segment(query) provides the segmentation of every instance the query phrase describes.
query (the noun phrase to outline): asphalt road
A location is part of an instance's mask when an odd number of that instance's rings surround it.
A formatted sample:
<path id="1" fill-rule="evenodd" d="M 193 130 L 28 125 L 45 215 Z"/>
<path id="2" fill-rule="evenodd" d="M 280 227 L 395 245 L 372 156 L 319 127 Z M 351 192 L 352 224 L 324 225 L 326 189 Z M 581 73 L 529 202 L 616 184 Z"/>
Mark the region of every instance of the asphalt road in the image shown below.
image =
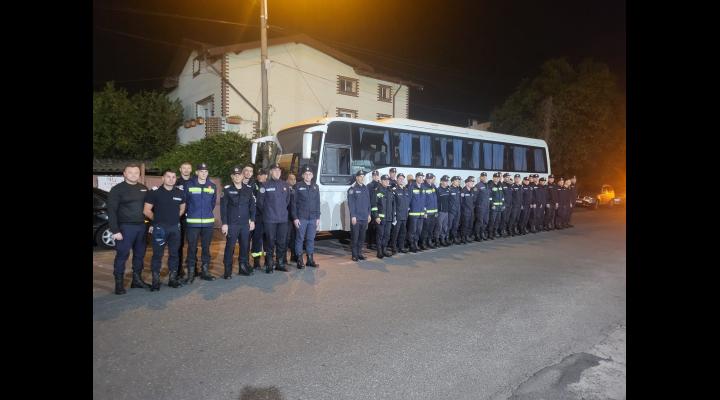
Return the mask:
<path id="1" fill-rule="evenodd" d="M 401 255 L 355 263 L 350 260 L 349 247 L 334 240 L 320 241 L 316 253 L 320 268 L 279 272 L 208 282 L 197 280 L 192 286 L 175 289 L 165 286 L 158 292 L 130 288 L 124 296 L 112 295 L 112 251 L 93 252 L 93 394 L 96 399 L 489 399 L 624 398 L 624 330 L 626 313 L 625 210 L 577 211 L 573 217 L 575 228 Z M 222 242 L 213 243 L 213 274 L 221 275 Z"/>

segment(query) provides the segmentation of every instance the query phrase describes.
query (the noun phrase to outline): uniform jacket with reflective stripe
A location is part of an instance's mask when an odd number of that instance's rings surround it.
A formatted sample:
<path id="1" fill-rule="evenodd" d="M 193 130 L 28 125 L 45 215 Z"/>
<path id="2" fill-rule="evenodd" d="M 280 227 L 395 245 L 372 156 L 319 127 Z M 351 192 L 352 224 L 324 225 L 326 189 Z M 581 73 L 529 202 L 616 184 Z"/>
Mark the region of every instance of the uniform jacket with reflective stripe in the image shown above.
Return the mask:
<path id="1" fill-rule="evenodd" d="M 226 185 L 223 190 L 220 207 L 221 220 L 223 225 L 246 225 L 251 221 L 255 221 L 255 216 L 256 202 L 252 186 L 248 184 L 241 184 L 240 190 L 234 184 Z"/>
<path id="2" fill-rule="evenodd" d="M 320 203 L 319 188 L 317 184 L 311 182 L 310 186 L 303 181 L 299 181 L 294 187 L 294 194 L 291 201 L 291 219 L 312 220 L 316 220 L 320 218 Z"/>
<path id="3" fill-rule="evenodd" d="M 258 205 L 263 211 L 263 223 L 279 223 L 288 222 L 289 218 L 288 208 L 290 204 L 291 196 L 289 185 L 285 181 L 270 178 L 260 187 L 258 199 L 257 198 Z"/>
<path id="4" fill-rule="evenodd" d="M 424 215 L 426 210 L 425 205 L 425 195 L 422 189 L 416 182 L 409 186 L 410 196 L 410 207 L 409 216 L 415 216 Z"/>
<path id="5" fill-rule="evenodd" d="M 393 221 L 395 209 L 394 202 L 394 194 L 392 188 L 389 187 L 385 188 L 380 185 L 374 192 L 374 199 L 373 206 L 371 209 L 373 219 L 378 218 L 384 220 Z"/>
<path id="6" fill-rule="evenodd" d="M 367 219 L 370 215 L 370 197 L 368 193 L 368 188 L 365 184 L 360 185 L 356 182 L 349 188 L 347 192 L 349 213 L 351 218 L 354 217 L 359 220 L 367 221 Z"/>
<path id="7" fill-rule="evenodd" d="M 437 214 L 438 210 L 437 187 L 433 184 L 431 185 L 425 182 L 422 186 L 422 190 L 425 196 L 425 207 L 426 213 L 431 214 Z"/>
<path id="8" fill-rule="evenodd" d="M 490 201 L 491 205 L 500 206 L 504 205 L 504 193 L 500 182 L 496 183 L 492 181 L 488 183 L 488 188 L 490 192 Z M 496 210 L 497 212 L 497 207 Z"/>
<path id="9" fill-rule="evenodd" d="M 208 178 L 204 184 L 200 184 L 197 177 L 194 177 L 184 185 L 185 194 L 187 203 L 187 226 L 192 227 L 214 227 L 214 217 L 213 210 L 215 206 L 217 197 L 217 189 L 215 184 Z"/>
<path id="10" fill-rule="evenodd" d="M 396 219 L 399 221 L 407 221 L 410 208 L 410 191 L 407 186 L 401 188 L 398 184 L 394 190 L 395 199 Z"/>

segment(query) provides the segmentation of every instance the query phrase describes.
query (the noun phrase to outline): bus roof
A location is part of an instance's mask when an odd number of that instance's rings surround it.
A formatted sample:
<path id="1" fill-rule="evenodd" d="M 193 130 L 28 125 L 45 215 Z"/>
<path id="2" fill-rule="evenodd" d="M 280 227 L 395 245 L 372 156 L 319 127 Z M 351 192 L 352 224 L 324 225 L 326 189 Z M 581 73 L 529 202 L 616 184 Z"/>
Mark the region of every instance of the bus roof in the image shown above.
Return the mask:
<path id="1" fill-rule="evenodd" d="M 360 123 L 370 125 L 400 129 L 405 128 L 430 133 L 455 135 L 466 137 L 473 139 L 485 139 L 491 141 L 511 142 L 546 147 L 546 142 L 541 139 L 532 138 L 521 136 L 510 135 L 467 128 L 422 121 L 403 118 L 383 118 L 375 121 L 352 118 L 340 117 L 317 117 L 298 122 L 285 127 L 280 131 L 307 125 L 325 125 L 335 121 L 340 121 L 354 123 Z"/>

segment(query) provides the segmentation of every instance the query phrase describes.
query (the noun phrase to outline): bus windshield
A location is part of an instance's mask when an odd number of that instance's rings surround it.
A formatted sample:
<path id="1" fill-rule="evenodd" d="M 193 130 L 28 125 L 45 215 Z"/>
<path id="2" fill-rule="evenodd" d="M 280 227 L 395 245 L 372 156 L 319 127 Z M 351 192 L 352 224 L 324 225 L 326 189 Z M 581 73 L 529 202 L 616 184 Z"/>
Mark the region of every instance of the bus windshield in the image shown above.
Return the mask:
<path id="1" fill-rule="evenodd" d="M 282 155 L 280 155 L 278 161 L 283 169 L 284 174 L 288 172 L 297 174 L 301 165 L 303 134 L 306 129 L 314 125 L 304 125 L 281 131 L 276 135 L 282 149 Z M 313 137 L 311 149 L 311 157 L 310 166 L 314 171 L 314 175 L 317 176 L 317 167 L 319 158 L 320 142 L 322 137 L 322 133 L 315 133 Z"/>

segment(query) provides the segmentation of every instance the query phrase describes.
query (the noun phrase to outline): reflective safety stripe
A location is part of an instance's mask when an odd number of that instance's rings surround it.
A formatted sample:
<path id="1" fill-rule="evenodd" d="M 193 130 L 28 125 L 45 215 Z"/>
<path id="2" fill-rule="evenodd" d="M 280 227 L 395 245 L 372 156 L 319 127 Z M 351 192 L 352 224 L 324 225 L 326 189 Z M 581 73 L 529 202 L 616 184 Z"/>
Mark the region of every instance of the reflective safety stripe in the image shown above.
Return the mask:
<path id="1" fill-rule="evenodd" d="M 383 193 L 379 192 L 377 193 L 377 197 L 381 197 L 380 198 L 384 197 Z"/>
<path id="2" fill-rule="evenodd" d="M 427 210 L 427 214 L 433 214 L 437 212 L 437 210 Z"/>
<path id="3" fill-rule="evenodd" d="M 435 209 L 429 209 L 425 211 L 429 212 L 428 213 L 432 212 L 436 212 L 439 210 Z"/>
<path id="4" fill-rule="evenodd" d="M 215 221 L 214 217 L 212 218 L 187 218 L 187 223 L 211 223 Z"/>
<path id="5" fill-rule="evenodd" d="M 418 212 L 410 212 L 409 215 L 412 216 L 420 216 L 424 213 Z"/>
<path id="6" fill-rule="evenodd" d="M 188 189 L 190 193 L 200 193 L 202 189 L 198 187 L 191 187 Z"/>
<path id="7" fill-rule="evenodd" d="M 418 189 L 413 189 L 412 192 L 416 194 L 420 193 L 420 190 Z"/>
<path id="8" fill-rule="evenodd" d="M 377 215 L 381 218 L 384 218 L 386 216 L 383 214 L 379 214 Z"/>
<path id="9" fill-rule="evenodd" d="M 251 253 L 251 256 L 254 257 L 258 257 L 266 255 L 267 254 L 263 251 L 259 252 Z"/>
<path id="10" fill-rule="evenodd" d="M 377 207 L 373 207 L 372 206 L 371 211 L 376 211 L 379 209 Z"/>
<path id="11" fill-rule="evenodd" d="M 214 193 L 214 189 L 212 188 L 203 188 L 203 192 L 210 193 Z"/>
<path id="12" fill-rule="evenodd" d="M 504 203 L 500 202 L 495 202 L 492 204 L 497 205 L 501 205 Z"/>

